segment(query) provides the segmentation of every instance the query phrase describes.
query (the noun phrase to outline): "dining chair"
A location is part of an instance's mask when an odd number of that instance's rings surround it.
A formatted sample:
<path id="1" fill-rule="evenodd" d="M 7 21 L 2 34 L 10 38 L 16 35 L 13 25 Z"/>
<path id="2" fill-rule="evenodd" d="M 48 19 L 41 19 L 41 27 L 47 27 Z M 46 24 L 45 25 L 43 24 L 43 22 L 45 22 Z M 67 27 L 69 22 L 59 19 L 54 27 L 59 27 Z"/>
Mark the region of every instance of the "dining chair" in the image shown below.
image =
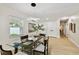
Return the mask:
<path id="1" fill-rule="evenodd" d="M 0 45 L 1 55 L 12 55 L 12 51 L 10 50 L 4 50 L 2 47 L 2 45 Z"/>
<path id="2" fill-rule="evenodd" d="M 44 36 L 45 38 L 46 34 L 44 34 L 40 33 L 39 35 L 42 36 Z"/>
<path id="3" fill-rule="evenodd" d="M 21 36 L 21 43 L 23 43 L 27 41 L 28 39 L 28 35 L 23 35 L 25 36 Z"/>
<path id="4" fill-rule="evenodd" d="M 33 54 L 36 55 L 43 55 L 41 54 L 46 55 L 48 55 L 48 39 L 50 38 L 43 37 L 43 43 L 41 43 L 36 47 L 33 49 Z M 38 43 L 35 43 L 36 46 Z"/>
<path id="5" fill-rule="evenodd" d="M 28 54 L 32 54 L 32 44 L 33 40 L 28 40 L 28 35 L 24 35 L 26 36 L 21 36 L 21 42 L 22 50 L 23 52 L 27 52 Z"/>

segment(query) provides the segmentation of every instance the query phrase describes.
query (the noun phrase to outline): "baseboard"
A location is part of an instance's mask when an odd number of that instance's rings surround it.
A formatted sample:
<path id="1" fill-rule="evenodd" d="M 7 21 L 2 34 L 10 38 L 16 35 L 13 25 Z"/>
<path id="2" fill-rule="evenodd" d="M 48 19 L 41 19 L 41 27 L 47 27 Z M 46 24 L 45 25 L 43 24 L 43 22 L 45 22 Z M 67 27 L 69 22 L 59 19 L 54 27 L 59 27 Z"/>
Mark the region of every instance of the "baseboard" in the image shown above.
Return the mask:
<path id="1" fill-rule="evenodd" d="M 79 46 L 76 42 L 69 38 L 68 38 L 74 45 L 75 43 L 75 47 L 76 45 L 79 49 Z"/>

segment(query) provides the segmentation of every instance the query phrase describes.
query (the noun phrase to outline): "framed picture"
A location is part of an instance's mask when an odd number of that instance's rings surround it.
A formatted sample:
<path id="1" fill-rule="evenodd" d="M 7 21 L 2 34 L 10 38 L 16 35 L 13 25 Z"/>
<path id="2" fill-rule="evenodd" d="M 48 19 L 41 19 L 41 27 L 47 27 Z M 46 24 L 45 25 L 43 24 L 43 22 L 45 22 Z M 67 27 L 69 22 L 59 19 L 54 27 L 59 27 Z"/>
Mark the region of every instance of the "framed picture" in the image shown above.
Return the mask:
<path id="1" fill-rule="evenodd" d="M 73 33 L 76 33 L 76 24 L 74 22 L 73 27 Z"/>
<path id="2" fill-rule="evenodd" d="M 29 33 L 34 32 L 34 28 L 32 27 L 36 24 L 32 23 L 28 23 L 28 31 Z"/>
<path id="3" fill-rule="evenodd" d="M 73 32 L 74 34 L 76 31 L 76 24 L 74 23 L 70 23 L 69 26 L 69 30 Z"/>

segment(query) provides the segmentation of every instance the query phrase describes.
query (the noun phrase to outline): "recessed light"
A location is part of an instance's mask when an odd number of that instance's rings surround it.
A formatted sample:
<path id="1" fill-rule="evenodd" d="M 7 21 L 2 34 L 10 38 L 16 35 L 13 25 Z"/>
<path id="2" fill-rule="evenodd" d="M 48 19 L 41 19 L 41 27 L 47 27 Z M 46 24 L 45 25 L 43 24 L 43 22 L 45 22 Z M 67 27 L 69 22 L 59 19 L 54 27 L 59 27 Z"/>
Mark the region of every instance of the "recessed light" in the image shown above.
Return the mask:
<path id="1" fill-rule="evenodd" d="M 36 6 L 36 3 L 31 3 L 31 6 L 34 7 Z"/>

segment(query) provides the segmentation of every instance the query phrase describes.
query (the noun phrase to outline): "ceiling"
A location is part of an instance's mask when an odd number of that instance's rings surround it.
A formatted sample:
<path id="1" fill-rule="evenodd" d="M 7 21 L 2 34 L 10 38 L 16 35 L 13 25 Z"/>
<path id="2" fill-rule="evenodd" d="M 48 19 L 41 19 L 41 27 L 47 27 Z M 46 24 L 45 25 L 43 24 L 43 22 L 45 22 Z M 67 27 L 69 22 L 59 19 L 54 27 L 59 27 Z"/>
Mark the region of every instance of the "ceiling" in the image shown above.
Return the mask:
<path id="1" fill-rule="evenodd" d="M 28 17 L 39 18 L 43 20 L 41 21 L 45 21 L 46 18 L 48 18 L 48 20 L 56 20 L 62 17 L 67 16 L 71 16 L 75 14 L 79 11 L 79 4 L 77 3 L 36 3 L 36 7 L 32 7 L 31 4 L 32 3 L 9 3 L 5 4 L 5 5 L 20 12 L 23 13 Z"/>

